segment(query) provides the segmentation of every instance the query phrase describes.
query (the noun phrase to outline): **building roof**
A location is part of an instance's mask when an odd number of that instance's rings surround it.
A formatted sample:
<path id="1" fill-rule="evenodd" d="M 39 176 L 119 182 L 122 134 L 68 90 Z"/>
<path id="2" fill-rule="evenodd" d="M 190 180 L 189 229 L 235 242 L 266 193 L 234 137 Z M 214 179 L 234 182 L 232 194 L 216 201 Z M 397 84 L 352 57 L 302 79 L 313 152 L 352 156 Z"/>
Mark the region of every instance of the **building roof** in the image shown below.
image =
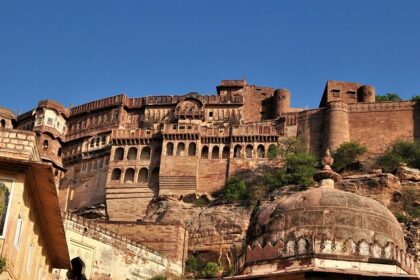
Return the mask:
<path id="1" fill-rule="evenodd" d="M 25 187 L 34 201 L 35 212 L 37 216 L 40 228 L 44 233 L 42 236 L 45 242 L 49 256 L 51 256 L 52 266 L 56 268 L 70 268 L 70 258 L 59 206 L 56 189 L 54 181 L 52 167 L 48 164 L 38 162 L 22 160 L 4 157 L 0 157 L 0 169 L 14 172 L 18 171 L 25 172 L 27 183 L 25 183 Z"/>

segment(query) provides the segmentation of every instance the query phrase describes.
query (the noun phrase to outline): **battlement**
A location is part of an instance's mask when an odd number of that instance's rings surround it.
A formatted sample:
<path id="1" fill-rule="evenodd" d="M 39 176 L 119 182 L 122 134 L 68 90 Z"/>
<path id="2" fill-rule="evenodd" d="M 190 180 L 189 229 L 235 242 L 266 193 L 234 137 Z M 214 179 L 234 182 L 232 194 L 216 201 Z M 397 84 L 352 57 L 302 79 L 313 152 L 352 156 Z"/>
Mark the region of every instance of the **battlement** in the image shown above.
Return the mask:
<path id="1" fill-rule="evenodd" d="M 70 116 L 74 116 L 79 114 L 97 110 L 108 107 L 122 105 L 127 104 L 128 97 L 124 94 L 120 94 L 118 95 L 98 100 L 74 107 L 70 109 Z"/>

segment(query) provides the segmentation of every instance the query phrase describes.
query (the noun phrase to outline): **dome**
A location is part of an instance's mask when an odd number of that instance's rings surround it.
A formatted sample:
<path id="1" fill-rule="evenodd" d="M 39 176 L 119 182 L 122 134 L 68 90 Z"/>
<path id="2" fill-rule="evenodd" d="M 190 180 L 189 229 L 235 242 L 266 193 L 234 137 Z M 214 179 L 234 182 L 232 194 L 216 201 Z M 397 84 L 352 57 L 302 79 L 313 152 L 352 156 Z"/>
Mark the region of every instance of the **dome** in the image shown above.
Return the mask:
<path id="1" fill-rule="evenodd" d="M 324 185 L 318 188 L 312 188 L 275 201 L 265 207 L 260 211 L 257 219 L 249 230 L 249 245 L 254 246 L 256 242 L 262 245 L 269 243 L 274 244 L 279 240 L 287 240 L 290 236 L 299 237 L 309 237 L 313 240 L 332 240 L 336 242 L 352 240 L 356 243 L 364 241 L 370 244 L 377 243 L 382 246 L 392 243 L 399 248 L 405 250 L 405 244 L 403 232 L 400 225 L 392 213 L 384 206 L 375 200 L 352 193 L 338 190 L 328 185 Z"/>

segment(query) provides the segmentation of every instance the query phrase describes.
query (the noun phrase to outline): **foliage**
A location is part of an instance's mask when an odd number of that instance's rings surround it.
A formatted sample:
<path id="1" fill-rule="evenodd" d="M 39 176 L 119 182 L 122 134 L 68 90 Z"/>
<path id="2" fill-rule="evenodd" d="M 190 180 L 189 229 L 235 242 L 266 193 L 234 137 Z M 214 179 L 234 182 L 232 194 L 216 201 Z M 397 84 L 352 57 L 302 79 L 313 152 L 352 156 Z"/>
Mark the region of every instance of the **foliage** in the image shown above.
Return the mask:
<path id="1" fill-rule="evenodd" d="M 194 273 L 192 274 L 195 276 L 209 278 L 213 278 L 217 276 L 219 272 L 222 268 L 217 263 L 211 262 L 204 263 L 194 256 L 189 256 L 186 263 L 186 272 Z"/>
<path id="2" fill-rule="evenodd" d="M 209 204 L 209 200 L 207 200 L 207 199 L 203 197 L 200 197 L 194 201 L 194 205 L 198 207 L 204 207 L 208 205 Z"/>
<path id="3" fill-rule="evenodd" d="M 0 257 L 0 274 L 6 270 L 6 259 L 4 257 Z"/>
<path id="4" fill-rule="evenodd" d="M 416 193 L 415 189 L 413 188 L 404 188 L 403 191 L 404 202 L 403 206 L 406 213 L 412 218 L 416 218 L 420 217 L 420 207 L 417 206 L 417 201 L 420 200 L 420 194 Z"/>
<path id="5" fill-rule="evenodd" d="M 6 207 L 5 203 L 7 202 L 8 189 L 6 187 L 3 183 L 0 183 L 0 216 L 2 215 L 5 207 Z"/>
<path id="6" fill-rule="evenodd" d="M 222 197 L 227 200 L 232 201 L 230 202 L 235 201 L 242 200 L 247 198 L 247 185 L 245 181 L 245 180 L 234 177 L 230 177 L 222 193 Z"/>
<path id="7" fill-rule="evenodd" d="M 395 213 L 395 216 L 398 221 L 398 222 L 403 223 L 407 223 L 411 222 L 412 219 L 411 218 L 409 215 L 399 212 Z"/>
<path id="8" fill-rule="evenodd" d="M 273 160 L 277 158 L 278 156 L 278 149 L 277 145 L 273 145 L 275 144 L 271 145 L 270 145 L 267 152 L 267 157 L 269 160 Z"/>
<path id="9" fill-rule="evenodd" d="M 340 172 L 346 169 L 349 169 L 356 162 L 358 158 L 367 152 L 367 148 L 355 142 L 345 142 L 347 143 L 342 143 L 333 154 L 332 157 L 334 158 L 334 162 L 333 166 L 336 171 Z"/>
<path id="10" fill-rule="evenodd" d="M 380 102 L 385 101 L 400 101 L 402 100 L 398 94 L 394 93 L 388 93 L 384 95 L 377 95 L 376 97 L 376 101 Z"/>
<path id="11" fill-rule="evenodd" d="M 221 197 L 231 202 L 242 201 L 246 200 L 253 206 L 260 200 L 267 196 L 270 191 L 283 186 L 293 184 L 306 185 L 310 185 L 313 181 L 312 177 L 315 172 L 316 158 L 311 153 L 307 152 L 306 147 L 301 141 L 292 138 L 288 138 L 279 143 L 280 144 L 271 150 L 272 157 L 280 158 L 284 163 L 283 168 L 266 168 L 260 172 L 255 171 L 247 178 L 231 177 L 228 181 L 225 187 L 220 193 Z"/>
<path id="12" fill-rule="evenodd" d="M 201 272 L 201 275 L 204 277 L 209 278 L 213 278 L 217 276 L 218 276 L 219 271 L 221 271 L 221 265 L 220 267 L 217 263 L 211 262 L 206 263 L 206 264 Z"/>
<path id="13" fill-rule="evenodd" d="M 417 141 L 413 142 L 401 140 L 394 143 L 383 155 L 378 158 L 376 162 L 378 166 L 382 168 L 384 172 L 395 172 L 398 167 L 401 163 L 404 163 L 411 167 L 420 168 L 420 142 Z"/>
<path id="14" fill-rule="evenodd" d="M 420 95 L 413 95 L 410 99 L 410 101 L 420 101 Z"/>

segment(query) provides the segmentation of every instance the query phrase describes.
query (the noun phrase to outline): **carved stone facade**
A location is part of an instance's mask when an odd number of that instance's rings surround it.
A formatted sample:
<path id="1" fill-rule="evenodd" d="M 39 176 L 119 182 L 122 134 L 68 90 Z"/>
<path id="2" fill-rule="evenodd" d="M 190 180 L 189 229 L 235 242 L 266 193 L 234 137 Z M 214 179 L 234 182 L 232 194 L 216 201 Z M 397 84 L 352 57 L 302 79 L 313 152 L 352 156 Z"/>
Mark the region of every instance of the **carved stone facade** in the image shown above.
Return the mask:
<path id="1" fill-rule="evenodd" d="M 398 139 L 415 139 L 419 137 L 420 112 L 417 102 L 404 101 L 375 103 L 375 91 L 373 87 L 348 82 L 328 81 L 319 108 L 307 110 L 290 107 L 291 96 L 289 90 L 251 85 L 242 80 L 225 80 L 217 88 L 217 95 L 206 95 L 191 93 L 181 96 L 152 96 L 137 98 L 130 98 L 123 94 L 95 101 L 68 109 L 55 101 L 47 100 L 41 101 L 35 109 L 21 115 L 13 122 L 16 128 L 36 131 L 42 160 L 52 163 L 63 211 L 102 203 L 106 203 L 110 221 L 135 221 L 143 218 L 149 201 L 158 194 L 177 194 L 182 195 L 194 192 L 204 193 L 216 191 L 223 187 L 228 177 L 256 167 L 267 162 L 268 151 L 271 145 L 276 145 L 283 137 L 300 137 L 315 154 L 327 148 L 335 149 L 342 142 L 353 140 L 365 145 L 371 153 L 383 152 L 390 143 Z"/>

